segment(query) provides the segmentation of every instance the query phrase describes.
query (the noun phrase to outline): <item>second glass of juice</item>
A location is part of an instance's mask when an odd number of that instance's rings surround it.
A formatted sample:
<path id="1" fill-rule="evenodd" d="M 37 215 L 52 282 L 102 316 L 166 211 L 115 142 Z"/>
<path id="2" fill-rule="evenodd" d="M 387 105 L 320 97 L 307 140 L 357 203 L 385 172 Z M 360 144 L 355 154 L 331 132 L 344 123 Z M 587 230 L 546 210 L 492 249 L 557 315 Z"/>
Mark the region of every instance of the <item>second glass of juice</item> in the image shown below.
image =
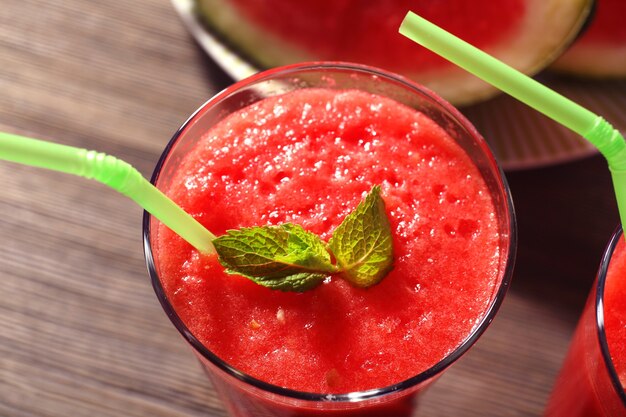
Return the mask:
<path id="1" fill-rule="evenodd" d="M 626 416 L 626 393 L 624 389 L 626 385 L 626 244 L 621 227 L 613 236 L 605 252 L 594 284 L 578 324 L 566 358 L 546 408 L 545 417 L 619 417 Z"/>
<path id="2" fill-rule="evenodd" d="M 151 180 L 217 236 L 230 229 L 271 224 L 296 223 L 327 241 L 335 229 L 373 187 L 379 185 L 393 233 L 394 268 L 378 285 L 359 289 L 331 275 L 317 288 L 301 293 L 272 291 L 240 276 L 226 274 L 214 255 L 200 254 L 148 214 L 144 220 L 146 257 L 156 294 L 169 317 L 196 354 L 232 416 L 411 416 L 419 393 L 468 350 L 492 321 L 510 283 L 515 247 L 515 223 L 510 194 L 504 178 L 484 139 L 456 109 L 428 90 L 404 78 L 370 67 L 338 63 L 315 63 L 290 66 L 261 73 L 227 88 L 202 106 L 176 133 L 161 157 Z"/>

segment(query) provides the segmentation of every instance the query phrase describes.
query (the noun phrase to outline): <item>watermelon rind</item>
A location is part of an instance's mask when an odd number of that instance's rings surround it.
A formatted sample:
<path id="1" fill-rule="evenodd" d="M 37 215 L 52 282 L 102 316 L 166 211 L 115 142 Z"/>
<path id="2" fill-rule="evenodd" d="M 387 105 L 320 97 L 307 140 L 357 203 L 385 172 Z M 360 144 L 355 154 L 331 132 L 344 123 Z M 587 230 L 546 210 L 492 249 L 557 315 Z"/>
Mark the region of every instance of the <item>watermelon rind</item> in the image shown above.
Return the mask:
<path id="1" fill-rule="evenodd" d="M 604 46 L 596 45 L 583 48 L 577 48 L 567 52 L 555 62 L 550 68 L 559 72 L 580 76 L 595 78 L 622 78 L 626 77 L 626 45 L 622 46 Z"/>
<path id="2" fill-rule="evenodd" d="M 626 39 L 623 24 L 626 10 L 626 2 L 622 0 L 596 0 L 595 7 L 587 26 L 581 34 L 563 54 L 550 66 L 550 70 L 577 76 L 595 78 L 626 78 Z"/>

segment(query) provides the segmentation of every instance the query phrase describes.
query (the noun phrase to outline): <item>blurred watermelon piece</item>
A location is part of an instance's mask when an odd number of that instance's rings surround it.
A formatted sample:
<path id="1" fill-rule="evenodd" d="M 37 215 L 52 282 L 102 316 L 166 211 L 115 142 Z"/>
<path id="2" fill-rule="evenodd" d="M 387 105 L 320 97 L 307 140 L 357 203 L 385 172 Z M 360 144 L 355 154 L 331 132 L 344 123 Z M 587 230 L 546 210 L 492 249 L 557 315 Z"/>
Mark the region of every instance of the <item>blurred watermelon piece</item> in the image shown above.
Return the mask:
<path id="1" fill-rule="evenodd" d="M 573 74 L 600 78 L 609 77 L 626 77 L 626 0 L 596 0 L 596 8 L 589 26 L 582 35 L 551 67 L 556 70 Z"/>
<path id="2" fill-rule="evenodd" d="M 325 60 L 346 61 L 366 64 L 403 74 L 432 89 L 454 104 L 467 104 L 485 99 L 497 93 L 495 89 L 398 34 L 399 25 L 409 9 L 417 13 L 528 74 L 533 74 L 550 64 L 575 37 L 585 21 L 591 8 L 592 0 L 354 0 L 196 0 L 196 10 L 211 29 L 247 59 L 261 68 L 268 68 L 297 62 Z"/>

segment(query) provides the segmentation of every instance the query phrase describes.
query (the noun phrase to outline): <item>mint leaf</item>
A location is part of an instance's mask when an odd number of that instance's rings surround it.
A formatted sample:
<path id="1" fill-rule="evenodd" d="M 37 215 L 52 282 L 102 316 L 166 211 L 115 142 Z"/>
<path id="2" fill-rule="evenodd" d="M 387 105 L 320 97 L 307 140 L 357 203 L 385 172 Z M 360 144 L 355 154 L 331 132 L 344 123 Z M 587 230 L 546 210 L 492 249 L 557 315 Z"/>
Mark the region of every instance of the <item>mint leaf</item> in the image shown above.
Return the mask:
<path id="1" fill-rule="evenodd" d="M 261 285 L 274 289 L 300 292 L 317 287 L 328 275 L 338 274 L 354 286 L 367 287 L 376 284 L 391 270 L 393 262 L 393 253 L 391 229 L 385 210 L 384 202 L 380 194 L 380 186 L 374 186 L 366 198 L 335 230 L 327 245 L 316 235 L 305 230 L 300 226 L 288 223 L 283 225 L 245 228 L 230 231 L 212 241 L 217 252 L 219 261 L 226 269 L 226 273 L 242 275 Z M 332 263 L 331 252 L 331 250 L 337 265 Z"/>
<path id="2" fill-rule="evenodd" d="M 273 279 L 250 278 L 260 285 L 276 290 L 284 291 L 303 292 L 314 288 L 323 282 L 328 276 L 328 274 L 321 274 L 306 272 L 308 273 L 301 273 Z"/>
<path id="3" fill-rule="evenodd" d="M 391 228 L 385 210 L 384 202 L 380 194 L 380 186 L 374 186 L 364 201 L 359 204 L 354 212 L 350 213 L 335 230 L 328 244 L 329 248 L 335 256 L 342 277 L 357 287 L 368 287 L 377 283 L 393 268 L 393 252 Z"/>
<path id="4" fill-rule="evenodd" d="M 227 273 L 242 275 L 261 285 L 285 291 L 305 291 L 318 285 L 330 274 L 337 272 L 337 268 L 331 263 L 331 258 L 322 240 L 314 234 L 306 231 L 300 226 L 291 224 L 283 224 L 278 226 L 269 226 L 245 228 L 238 230 L 229 230 L 226 234 L 215 239 L 213 243 L 218 254 L 220 263 L 225 267 Z"/>

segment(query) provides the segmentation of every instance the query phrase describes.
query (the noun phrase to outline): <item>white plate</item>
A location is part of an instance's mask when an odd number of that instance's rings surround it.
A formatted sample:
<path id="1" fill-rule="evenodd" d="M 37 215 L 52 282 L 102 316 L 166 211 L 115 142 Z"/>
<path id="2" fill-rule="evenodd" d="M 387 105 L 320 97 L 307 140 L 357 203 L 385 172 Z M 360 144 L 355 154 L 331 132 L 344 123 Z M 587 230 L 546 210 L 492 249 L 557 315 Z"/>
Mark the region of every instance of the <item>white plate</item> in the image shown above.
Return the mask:
<path id="1" fill-rule="evenodd" d="M 509 96 L 502 95 L 488 101 L 461 109 L 488 141 L 503 169 L 509 170 L 534 168 L 566 162 L 595 154 L 596 150 L 591 144 L 577 135 Z M 626 91 L 626 80 L 589 81 L 566 78 L 551 74 L 544 74 L 539 77 L 540 81 L 605 118 L 623 133 L 626 132 Z M 174 6 L 187 28 L 207 54 L 234 80 L 240 80 L 260 71 L 209 32 L 193 12 L 193 0 L 171 0 Z"/>

